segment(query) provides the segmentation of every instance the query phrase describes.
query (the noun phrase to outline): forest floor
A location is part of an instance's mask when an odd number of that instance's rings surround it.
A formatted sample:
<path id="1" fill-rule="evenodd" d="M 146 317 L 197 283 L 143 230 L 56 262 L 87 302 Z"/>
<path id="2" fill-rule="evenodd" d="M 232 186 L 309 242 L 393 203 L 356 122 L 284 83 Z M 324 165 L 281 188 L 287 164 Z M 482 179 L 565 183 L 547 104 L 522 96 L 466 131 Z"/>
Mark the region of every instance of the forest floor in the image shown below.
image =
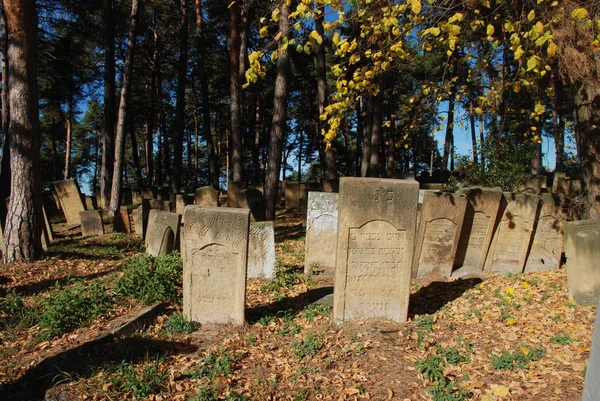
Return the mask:
<path id="1" fill-rule="evenodd" d="M 567 300 L 565 268 L 556 271 L 443 282 L 412 282 L 408 324 L 377 320 L 352 322 L 339 327 L 332 325 L 332 278 L 303 275 L 304 235 L 300 213 L 280 212 L 276 225 L 276 245 L 278 260 L 278 279 L 269 281 L 249 280 L 247 285 L 246 326 L 195 326 L 181 319 L 180 295 L 145 328 L 117 336 L 103 335 L 145 308 L 142 302 L 122 293 L 124 270 L 143 249 L 140 239 L 132 235 L 110 234 L 91 239 L 80 239 L 76 232 L 63 233 L 52 245 L 45 259 L 34 264 L 16 264 L 0 268 L 0 400 L 113 400 L 136 399 L 161 400 L 412 400 L 459 401 L 471 399 L 485 401 L 522 400 L 580 400 L 591 341 L 595 308 L 577 306 Z M 83 309 L 93 315 L 79 314 Z"/>

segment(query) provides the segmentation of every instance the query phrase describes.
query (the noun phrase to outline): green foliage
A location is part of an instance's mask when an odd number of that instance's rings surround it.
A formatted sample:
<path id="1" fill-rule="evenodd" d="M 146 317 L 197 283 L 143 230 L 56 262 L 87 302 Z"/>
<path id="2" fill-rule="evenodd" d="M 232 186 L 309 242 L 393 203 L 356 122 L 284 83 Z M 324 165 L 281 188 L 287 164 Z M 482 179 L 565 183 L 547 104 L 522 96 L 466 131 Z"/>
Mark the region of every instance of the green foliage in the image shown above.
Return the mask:
<path id="1" fill-rule="evenodd" d="M 250 399 L 245 395 L 234 391 L 230 391 L 223 396 L 219 396 L 218 389 L 214 386 L 210 386 L 202 385 L 197 392 L 196 397 L 189 398 L 188 401 L 218 401 L 222 400 L 229 401 L 247 401 Z"/>
<path id="2" fill-rule="evenodd" d="M 448 347 L 436 346 L 435 350 L 437 354 L 445 359 L 449 364 L 454 365 L 458 365 L 461 363 L 466 363 L 470 362 L 470 358 L 467 352 L 460 350 L 456 347 Z"/>
<path id="3" fill-rule="evenodd" d="M 276 268 L 276 278 L 261 285 L 261 292 L 273 292 L 278 293 L 282 289 L 290 288 L 297 284 L 302 283 L 305 279 L 304 275 L 294 266 L 286 266 L 281 259 L 277 259 Z"/>
<path id="4" fill-rule="evenodd" d="M 116 368 L 116 373 L 110 380 L 115 389 L 131 394 L 137 398 L 144 398 L 155 393 L 162 387 L 168 376 L 167 372 L 161 372 L 159 364 L 162 359 L 159 358 L 153 362 L 144 366 L 137 366 L 126 361 L 121 362 Z"/>
<path id="5" fill-rule="evenodd" d="M 279 335 L 281 336 L 285 336 L 294 335 L 300 333 L 301 329 L 301 328 L 295 321 L 291 320 L 285 320 L 283 326 L 279 331 Z"/>
<path id="6" fill-rule="evenodd" d="M 199 326 L 199 323 L 195 322 L 188 321 L 180 312 L 175 312 L 168 318 L 164 325 L 164 330 L 170 333 L 185 334 L 189 334 L 196 330 Z"/>
<path id="7" fill-rule="evenodd" d="M 425 379 L 440 382 L 445 382 L 445 377 L 443 373 L 446 364 L 443 358 L 439 356 L 434 354 L 430 354 L 426 359 L 420 359 L 415 362 L 415 366 L 419 372 Z"/>
<path id="8" fill-rule="evenodd" d="M 442 381 L 435 384 L 435 385 L 427 388 L 427 391 L 432 395 L 433 401 L 462 401 L 472 398 L 467 389 L 460 389 L 456 384 L 452 382 L 447 382 Z"/>
<path id="9" fill-rule="evenodd" d="M 529 348 L 525 346 L 521 346 L 519 349 L 511 353 L 510 351 L 503 351 L 501 355 L 492 355 L 491 362 L 494 369 L 504 371 L 515 369 L 528 369 L 530 361 L 535 361 L 541 359 L 546 355 L 546 351 L 544 347 L 540 346 L 532 348 Z"/>
<path id="10" fill-rule="evenodd" d="M 42 310 L 43 310 L 39 319 L 40 333 L 40 338 L 47 340 L 88 324 L 96 317 L 108 312 L 112 302 L 112 298 L 101 284 L 97 282 L 89 284 L 83 283 L 70 287 L 60 287 L 58 284 L 52 287 L 48 297 L 43 300 Z"/>
<path id="11" fill-rule="evenodd" d="M 325 317 L 329 317 L 332 311 L 331 307 L 321 304 L 312 303 L 307 306 L 302 312 L 302 317 L 308 321 L 312 321 L 319 315 Z"/>
<path id="12" fill-rule="evenodd" d="M 433 321 L 433 316 L 429 315 L 422 315 L 415 319 L 413 323 L 413 327 L 417 328 L 424 331 L 428 332 L 432 330 L 434 322 Z"/>
<path id="13" fill-rule="evenodd" d="M 18 317 L 23 314 L 25 309 L 23 299 L 16 291 L 14 288 L 12 288 L 7 290 L 5 295 L 0 299 L 0 313 L 12 317 Z"/>
<path id="14" fill-rule="evenodd" d="M 126 296 L 130 296 L 146 305 L 152 304 L 158 302 L 177 302 L 179 298 L 179 291 L 182 286 L 182 279 L 183 269 L 181 257 L 177 251 L 167 255 L 154 257 L 144 254 L 130 260 L 124 270 L 124 274 L 117 283 L 116 290 L 119 293 Z"/>
<path id="15" fill-rule="evenodd" d="M 216 377 L 219 376 L 225 377 L 231 374 L 235 360 L 233 355 L 229 352 L 225 352 L 223 348 L 219 348 L 206 355 L 203 361 L 192 371 L 190 372 L 192 379 L 200 379 L 206 377 L 212 380 Z"/>
<path id="16" fill-rule="evenodd" d="M 569 344 L 572 340 L 572 339 L 569 334 L 563 333 L 559 333 L 555 335 L 550 340 L 552 344 L 558 344 L 565 345 Z"/>
<path id="17" fill-rule="evenodd" d="M 319 350 L 323 348 L 324 344 L 322 340 L 318 338 L 315 333 L 308 333 L 301 341 L 296 340 L 291 343 L 291 347 L 296 358 L 301 360 L 307 357 L 314 356 Z"/>

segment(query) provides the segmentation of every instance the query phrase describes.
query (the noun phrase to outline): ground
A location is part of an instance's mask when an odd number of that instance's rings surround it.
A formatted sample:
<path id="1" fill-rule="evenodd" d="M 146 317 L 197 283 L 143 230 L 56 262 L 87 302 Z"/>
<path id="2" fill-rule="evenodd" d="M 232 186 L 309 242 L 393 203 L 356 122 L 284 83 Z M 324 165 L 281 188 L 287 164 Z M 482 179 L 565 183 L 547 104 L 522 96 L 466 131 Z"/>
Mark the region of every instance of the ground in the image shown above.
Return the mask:
<path id="1" fill-rule="evenodd" d="M 135 286 L 152 280 L 126 280 L 128 267 L 140 265 L 141 241 L 133 235 L 109 234 L 93 239 L 80 239 L 77 231 L 63 231 L 50 248 L 47 258 L 35 264 L 16 264 L 0 268 L 0 400 L 144 399 L 155 400 L 410 400 L 459 401 L 469 399 L 487 401 L 520 400 L 580 400 L 591 341 L 595 308 L 577 306 L 567 299 L 565 268 L 556 271 L 444 282 L 412 282 L 408 324 L 377 320 L 353 322 L 339 327 L 331 323 L 332 278 L 303 275 L 304 234 L 299 213 L 279 212 L 276 228 L 279 279 L 270 281 L 248 280 L 246 326 L 193 326 L 181 318 L 180 290 L 153 288 L 132 298 Z M 170 298 L 165 310 L 143 329 L 114 336 L 105 334 L 136 314 L 159 295 Z M 164 263 L 172 268 L 176 257 Z"/>

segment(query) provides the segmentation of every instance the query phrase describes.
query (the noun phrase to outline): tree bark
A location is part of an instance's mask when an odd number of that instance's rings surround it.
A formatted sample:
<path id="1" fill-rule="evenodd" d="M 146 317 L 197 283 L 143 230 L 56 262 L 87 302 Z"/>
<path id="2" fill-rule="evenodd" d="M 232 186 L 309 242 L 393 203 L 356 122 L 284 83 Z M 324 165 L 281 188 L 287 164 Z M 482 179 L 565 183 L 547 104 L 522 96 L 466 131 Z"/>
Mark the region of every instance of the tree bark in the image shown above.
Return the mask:
<path id="1" fill-rule="evenodd" d="M 127 115 L 129 99 L 130 86 L 133 70 L 133 61 L 136 39 L 135 34 L 137 25 L 139 0 L 132 0 L 127 49 L 123 75 L 122 80 L 121 91 L 118 117 L 117 121 L 115 154 L 110 202 L 109 208 L 109 212 L 112 216 L 119 208 L 122 179 L 122 169 L 124 150 L 125 126 Z"/>
<path id="2" fill-rule="evenodd" d="M 474 165 L 478 165 L 478 158 L 477 143 L 475 123 L 475 116 L 473 104 L 471 101 L 470 106 L 469 114 L 470 120 L 470 128 L 472 143 L 472 149 L 473 161 Z"/>
<path id="3" fill-rule="evenodd" d="M 282 38 L 287 37 L 290 31 L 289 12 L 289 8 L 284 0 L 280 6 L 280 11 L 279 30 L 282 35 L 279 44 L 279 53 L 277 61 L 277 71 L 275 83 L 273 110 L 269 151 L 269 160 L 265 180 L 264 188 L 266 205 L 265 210 L 266 220 L 274 220 L 278 194 L 279 177 L 281 162 L 283 142 L 286 126 L 286 118 L 288 83 L 288 79 L 290 68 L 290 57 L 288 48 L 282 49 Z"/>
<path id="4" fill-rule="evenodd" d="M 11 181 L 10 168 L 10 154 L 9 133 L 9 111 L 10 107 L 8 97 L 8 73 L 3 73 L 2 76 L 2 84 L 1 101 L 2 105 L 1 114 L 1 127 L 4 139 L 1 150 L 0 177 L 0 199 L 7 199 L 10 195 L 10 185 Z M 3 6 L 0 10 L 0 22 L 2 31 L 1 48 L 1 71 L 8 72 L 8 32 L 5 12 Z M 5 202 L 0 202 L 0 224 L 4 227 L 7 211 Z"/>
<path id="5" fill-rule="evenodd" d="M 454 88 L 452 88 L 448 99 L 449 103 L 448 114 L 448 119 L 446 129 L 445 139 L 444 146 L 442 164 L 442 169 L 446 171 L 448 170 L 448 164 L 450 155 L 453 150 L 454 142 L 453 132 L 454 128 L 454 117 L 455 101 Z"/>
<path id="6" fill-rule="evenodd" d="M 232 175 L 232 181 L 235 183 L 241 183 L 243 179 L 241 116 L 241 100 L 240 69 L 240 49 L 241 45 L 240 30 L 240 23 L 241 13 L 239 1 L 231 3 L 229 8 L 230 26 L 230 46 L 229 51 L 230 69 L 229 73 L 230 83 L 230 92 L 231 136 L 230 147 Z"/>
<path id="7" fill-rule="evenodd" d="M 114 147 L 116 104 L 115 79 L 115 22 L 113 6 L 113 0 L 104 0 L 103 21 L 104 61 L 104 126 L 102 158 L 100 189 L 102 208 L 107 209 L 109 205 L 111 187 L 113 178 L 114 156 L 115 151 Z"/>
<path id="8" fill-rule="evenodd" d="M 37 88 L 37 17 L 34 0 L 3 0 L 8 30 L 9 100 L 10 107 L 9 138 L 11 150 L 11 193 L 4 235 L 4 247 L 3 262 L 8 263 L 19 261 L 33 261 L 42 255 L 41 238 L 42 220 L 40 158 L 40 141 Z"/>
<path id="9" fill-rule="evenodd" d="M 369 168 L 368 177 L 380 177 L 380 160 L 382 136 L 382 104 L 383 92 L 381 82 L 377 82 L 380 90 L 378 94 L 373 97 L 371 121 L 371 138 L 370 149 Z M 378 81 L 382 81 L 379 78 Z"/>
<path id="10" fill-rule="evenodd" d="M 372 96 L 367 96 L 365 102 L 364 97 L 361 101 L 360 113 L 359 118 L 362 128 L 361 132 L 362 134 L 362 146 L 361 169 L 361 177 L 369 177 L 369 171 L 371 148 L 371 138 L 373 103 Z"/>
<path id="11" fill-rule="evenodd" d="M 391 122 L 390 131 L 388 138 L 386 149 L 386 178 L 393 178 L 395 171 L 395 134 L 396 136 L 395 128 L 396 124 L 394 119 L 392 118 L 390 113 L 389 117 Z"/>
<path id="12" fill-rule="evenodd" d="M 143 187 L 143 177 L 139 157 L 139 148 L 137 143 L 137 139 L 135 131 L 135 119 L 131 112 L 128 118 L 129 124 L 129 129 L 132 151 L 132 156 L 137 188 L 140 191 Z"/>
<path id="13" fill-rule="evenodd" d="M 68 179 L 70 175 L 71 152 L 72 146 L 72 121 L 73 111 L 72 112 L 73 105 L 72 98 L 70 95 L 67 106 L 66 127 L 66 136 L 65 157 L 64 176 L 64 180 Z"/>

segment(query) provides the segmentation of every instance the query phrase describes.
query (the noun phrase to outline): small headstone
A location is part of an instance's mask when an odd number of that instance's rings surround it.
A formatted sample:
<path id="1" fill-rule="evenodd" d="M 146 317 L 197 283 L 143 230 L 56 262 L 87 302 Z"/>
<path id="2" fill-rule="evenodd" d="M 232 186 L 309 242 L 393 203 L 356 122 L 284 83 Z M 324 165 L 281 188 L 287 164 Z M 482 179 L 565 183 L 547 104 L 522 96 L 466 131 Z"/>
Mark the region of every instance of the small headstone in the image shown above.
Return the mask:
<path id="1" fill-rule="evenodd" d="M 140 205 L 141 205 L 143 199 L 142 195 L 136 192 L 133 192 L 132 195 L 132 204 L 134 208 Z"/>
<path id="2" fill-rule="evenodd" d="M 245 315 L 245 300 L 248 248 L 249 218 L 249 209 L 203 207 L 190 205 L 185 208 L 186 221 L 182 244 L 183 272 L 183 313 L 188 320 L 203 323 L 229 323 L 243 326 Z"/>
<path id="3" fill-rule="evenodd" d="M 238 207 L 250 209 L 251 212 L 250 217 L 252 222 L 259 222 L 265 220 L 264 204 L 262 194 L 262 192 L 256 189 L 246 189 L 248 190 L 243 190 L 238 193 Z"/>
<path id="4" fill-rule="evenodd" d="M 501 210 L 501 219 L 495 231 L 491 247 L 487 258 L 485 272 L 493 274 L 519 274 L 523 272 L 531 239 L 539 202 L 539 196 L 525 193 L 519 194 L 505 192 L 502 199 Z"/>
<path id="5" fill-rule="evenodd" d="M 155 193 L 156 191 L 152 189 L 142 189 L 140 193 L 142 199 L 154 199 L 156 198 Z"/>
<path id="6" fill-rule="evenodd" d="M 423 203 L 412 270 L 412 278 L 450 278 L 458 243 L 460 232 L 465 214 L 467 199 L 464 195 L 454 194 L 432 191 L 425 191 Z"/>
<path id="7" fill-rule="evenodd" d="M 369 318 L 384 318 L 399 322 L 406 322 L 410 290 L 411 268 L 415 238 L 416 213 L 418 197 L 418 182 L 411 180 L 379 179 L 375 178 L 347 178 L 340 179 L 338 238 L 334 300 L 334 321 L 338 323 Z"/>
<path id="8" fill-rule="evenodd" d="M 339 179 L 324 179 L 323 181 L 322 179 L 322 184 L 323 192 L 327 192 L 330 193 L 334 192 L 335 193 L 339 192 Z"/>
<path id="9" fill-rule="evenodd" d="M 501 200 L 503 195 L 501 189 L 483 188 L 465 188 L 461 192 L 466 195 L 468 200 L 460 236 L 457 252 L 455 258 L 453 277 L 462 277 L 472 275 L 482 275 L 484 271 L 485 262 L 490 246 L 492 240 Z"/>
<path id="10" fill-rule="evenodd" d="M 600 394 L 600 299 L 597 306 L 592 342 L 589 359 L 586 370 L 582 401 L 597 401 Z"/>
<path id="11" fill-rule="evenodd" d="M 526 191 L 531 193 L 540 194 L 542 190 L 546 188 L 546 175 L 535 175 L 527 180 L 524 184 L 520 185 L 519 190 L 521 192 L 526 192 Z"/>
<path id="12" fill-rule="evenodd" d="M 86 210 L 94 210 L 98 209 L 98 208 L 96 204 L 96 198 L 92 196 L 87 195 L 86 194 L 84 198 L 85 200 L 85 206 Z"/>
<path id="13" fill-rule="evenodd" d="M 564 226 L 564 241 L 567 270 L 567 279 L 569 299 L 574 300 L 577 304 L 585 306 L 596 306 L 600 293 L 600 223 L 596 221 L 588 220 L 566 222 Z"/>
<path id="14" fill-rule="evenodd" d="M 131 211 L 131 218 L 133 225 L 134 233 L 142 237 L 144 233 L 143 229 L 144 225 L 143 218 L 143 209 L 142 205 L 141 205 Z"/>
<path id="15" fill-rule="evenodd" d="M 563 200 L 558 196 L 550 194 L 543 194 L 540 196 L 541 202 L 541 206 L 530 251 L 527 260 L 525 268 L 525 272 L 532 272 L 558 269 L 560 266 L 563 244 L 563 228 L 566 218 L 565 214 L 562 210 L 562 204 Z"/>
<path id="16" fill-rule="evenodd" d="M 79 213 L 80 215 L 82 237 L 96 236 L 104 234 L 101 212 L 97 210 L 92 210 L 90 211 L 83 211 Z"/>
<path id="17" fill-rule="evenodd" d="M 175 207 L 175 212 L 183 215 L 184 210 L 187 205 L 191 205 L 194 204 L 195 196 L 193 195 L 181 194 L 177 194 L 176 196 Z M 182 222 L 185 223 L 185 221 L 183 218 Z"/>
<path id="18" fill-rule="evenodd" d="M 57 181 L 53 183 L 57 195 L 60 201 L 62 210 L 63 210 L 68 225 L 76 225 L 80 224 L 79 212 L 86 211 L 82 202 L 81 195 L 76 179 L 68 179 L 70 180 Z"/>
<path id="19" fill-rule="evenodd" d="M 119 209 L 115 212 L 114 219 L 114 231 L 117 232 L 127 233 L 131 233 L 131 225 L 129 213 L 127 206 L 120 206 Z"/>
<path id="20" fill-rule="evenodd" d="M 166 229 L 169 228 L 173 231 L 174 235 L 173 243 L 175 248 L 178 240 L 179 229 L 181 222 L 181 216 L 180 214 L 151 209 L 149 215 L 145 241 L 146 249 L 146 253 L 147 253 L 153 256 L 159 256 L 162 248 L 164 249 L 163 244 Z M 172 251 L 174 248 L 172 249 L 167 249 L 168 252 Z"/>
<path id="21" fill-rule="evenodd" d="M 284 190 L 285 190 L 284 197 L 285 195 L 285 208 L 289 210 L 292 209 L 300 209 L 301 205 L 301 200 L 302 196 L 301 189 L 301 184 L 296 182 L 286 182 Z"/>
<path id="22" fill-rule="evenodd" d="M 196 189 L 195 194 L 195 204 L 198 206 L 210 206 L 215 207 L 219 206 L 219 194 L 217 190 L 209 186 L 205 186 L 200 188 Z"/>
<path id="23" fill-rule="evenodd" d="M 156 191 L 156 199 L 163 201 L 170 201 L 170 191 L 169 187 L 165 187 L 161 188 L 157 188 Z"/>
<path id="24" fill-rule="evenodd" d="M 227 206 L 233 208 L 240 208 L 240 202 L 239 198 L 240 196 L 240 192 L 244 189 L 244 185 L 240 183 L 236 183 L 228 180 L 227 199 Z"/>
<path id="25" fill-rule="evenodd" d="M 308 195 L 306 240 L 305 245 L 305 260 L 304 273 L 321 273 L 333 276 L 335 270 L 338 220 L 338 208 L 339 196 L 337 193 L 315 192 L 310 191 Z"/>
<path id="26" fill-rule="evenodd" d="M 150 209 L 152 209 L 170 212 L 171 210 L 170 205 L 170 201 L 166 200 L 165 201 L 161 200 L 154 199 L 150 199 L 149 202 Z"/>
<path id="27" fill-rule="evenodd" d="M 557 193 L 557 192 L 559 185 L 559 181 L 561 178 L 566 180 L 567 176 L 565 172 L 554 172 L 553 177 L 552 189 L 552 193 Z"/>
<path id="28" fill-rule="evenodd" d="M 265 222 L 251 222 L 249 230 L 248 261 L 247 272 L 247 278 L 258 278 L 271 279 L 275 278 L 275 272 L 276 256 L 275 251 L 274 228 L 272 220 Z"/>
<path id="29" fill-rule="evenodd" d="M 570 197 L 571 193 L 571 181 L 569 178 L 559 177 L 557 181 L 556 191 L 554 191 L 555 194 Z"/>

